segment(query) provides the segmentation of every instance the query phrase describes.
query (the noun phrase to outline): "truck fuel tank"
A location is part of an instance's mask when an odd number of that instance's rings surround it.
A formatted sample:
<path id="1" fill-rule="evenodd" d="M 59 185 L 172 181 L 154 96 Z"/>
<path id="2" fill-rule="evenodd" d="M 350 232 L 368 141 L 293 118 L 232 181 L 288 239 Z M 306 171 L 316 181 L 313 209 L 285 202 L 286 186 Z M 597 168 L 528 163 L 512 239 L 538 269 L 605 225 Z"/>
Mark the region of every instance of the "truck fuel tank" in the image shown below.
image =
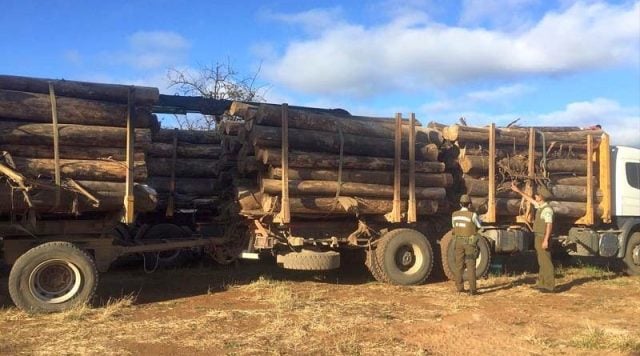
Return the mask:
<path id="1" fill-rule="evenodd" d="M 532 238 L 532 233 L 520 229 L 488 229 L 481 233 L 484 236 L 492 242 L 496 253 L 505 253 L 520 252 L 528 250 L 531 248 Z"/>

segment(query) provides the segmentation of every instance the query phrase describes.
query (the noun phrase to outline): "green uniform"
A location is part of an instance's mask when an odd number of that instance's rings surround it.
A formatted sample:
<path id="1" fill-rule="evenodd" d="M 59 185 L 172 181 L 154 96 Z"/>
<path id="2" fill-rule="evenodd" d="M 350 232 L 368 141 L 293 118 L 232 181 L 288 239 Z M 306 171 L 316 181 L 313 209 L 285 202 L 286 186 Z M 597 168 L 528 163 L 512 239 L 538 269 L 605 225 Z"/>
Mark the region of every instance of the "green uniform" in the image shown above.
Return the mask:
<path id="1" fill-rule="evenodd" d="M 538 279 L 536 285 L 538 287 L 552 292 L 555 286 L 554 268 L 550 251 L 542 248 L 542 244 L 544 240 L 546 225 L 547 224 L 553 223 L 553 210 L 548 203 L 544 203 L 544 204 L 536 206 L 536 214 L 533 229 L 535 237 L 535 247 L 539 268 Z"/>
<path id="2" fill-rule="evenodd" d="M 477 244 L 478 238 L 477 233 L 480 223 L 476 213 L 472 212 L 465 208 L 453 213 L 452 220 L 454 240 L 455 258 L 455 281 L 457 291 L 464 291 L 463 276 L 466 264 L 467 274 L 467 278 L 471 292 L 475 294 L 476 288 L 476 266 Z"/>

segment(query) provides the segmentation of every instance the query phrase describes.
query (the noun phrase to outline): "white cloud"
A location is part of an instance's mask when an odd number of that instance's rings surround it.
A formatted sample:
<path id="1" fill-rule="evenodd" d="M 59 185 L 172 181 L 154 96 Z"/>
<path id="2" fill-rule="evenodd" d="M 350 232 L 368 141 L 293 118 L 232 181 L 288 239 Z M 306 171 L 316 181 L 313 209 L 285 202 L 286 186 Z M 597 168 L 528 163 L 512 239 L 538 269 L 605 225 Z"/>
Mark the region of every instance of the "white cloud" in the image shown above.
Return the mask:
<path id="1" fill-rule="evenodd" d="M 517 83 L 517 84 L 502 86 L 490 90 L 486 90 L 474 91 L 466 94 L 466 98 L 474 101 L 481 102 L 491 102 L 498 101 L 519 96 L 529 92 L 533 90 L 533 88 L 527 85 Z"/>
<path id="2" fill-rule="evenodd" d="M 342 24 L 341 20 L 343 11 L 339 6 L 334 8 L 326 9 L 313 9 L 298 13 L 289 14 L 266 11 L 262 14 L 262 17 L 292 25 L 297 25 L 302 26 L 307 32 L 315 32 L 333 26 Z"/>
<path id="3" fill-rule="evenodd" d="M 119 51 L 107 56 L 115 63 L 123 63 L 137 69 L 146 70 L 163 69 L 180 63 L 186 58 L 186 54 L 190 46 L 189 42 L 182 36 L 177 33 L 169 31 L 140 31 L 134 33 L 128 37 L 128 49 L 125 51 Z"/>
<path id="4" fill-rule="evenodd" d="M 516 33 L 478 28 L 453 27 L 431 22 L 418 13 L 411 18 L 399 17 L 383 25 L 368 27 L 345 23 L 327 27 L 311 39 L 291 42 L 280 57 L 264 64 L 265 74 L 268 79 L 295 90 L 318 94 L 364 96 L 383 93 L 390 90 L 405 90 L 454 84 L 485 79 L 511 78 L 542 74 L 552 75 L 569 73 L 596 68 L 605 68 L 637 62 L 640 51 L 638 38 L 640 31 L 640 2 L 620 5 L 612 5 L 600 2 L 588 3 L 578 2 L 560 12 L 549 12 L 540 20 L 525 30 Z"/>
<path id="5" fill-rule="evenodd" d="M 63 54 L 64 59 L 68 62 L 74 65 L 81 65 L 83 62 L 83 58 L 79 51 L 76 49 L 68 49 L 70 50 L 66 50 Z"/>

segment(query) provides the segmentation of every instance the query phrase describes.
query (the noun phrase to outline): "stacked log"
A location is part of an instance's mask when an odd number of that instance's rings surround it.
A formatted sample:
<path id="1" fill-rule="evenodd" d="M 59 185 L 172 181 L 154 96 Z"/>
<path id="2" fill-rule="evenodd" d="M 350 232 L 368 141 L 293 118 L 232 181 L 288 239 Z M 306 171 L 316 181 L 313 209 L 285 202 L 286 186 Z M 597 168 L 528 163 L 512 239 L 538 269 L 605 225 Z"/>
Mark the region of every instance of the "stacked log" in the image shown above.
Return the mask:
<path id="1" fill-rule="evenodd" d="M 493 161 L 496 167 L 496 215 L 504 217 L 513 217 L 523 214 L 524 207 L 519 195 L 510 190 L 511 181 L 522 181 L 531 176 L 529 169 L 529 143 L 530 127 L 495 128 L 496 149 L 494 158 L 489 156 L 490 127 L 474 127 L 453 125 L 444 128 L 443 135 L 446 140 L 455 143 L 455 166 L 460 172 L 461 192 L 471 196 L 473 206 L 481 213 L 487 211 L 487 199 L 489 191 L 489 164 Z M 593 201 L 598 203 L 602 198 L 602 192 L 597 189 L 597 165 L 593 166 L 593 177 L 587 177 L 588 157 L 593 157 L 593 152 L 587 152 L 587 136 L 591 136 L 593 140 L 593 149 L 597 147 L 603 132 L 599 130 L 585 130 L 575 127 L 535 127 L 534 168 L 533 176 L 537 185 L 544 185 L 547 189 L 543 191 L 558 215 L 570 218 L 578 218 L 585 215 L 587 198 L 587 183 L 590 178 L 595 185 Z"/>
<path id="2" fill-rule="evenodd" d="M 289 208 L 292 216 L 305 217 L 336 217 L 356 214 L 365 215 L 384 215 L 392 211 L 394 191 L 395 122 L 391 119 L 338 115 L 331 111 L 289 107 L 287 112 L 288 122 L 288 178 Z M 242 145 L 237 153 L 238 173 L 244 180 L 234 180 L 236 199 L 240 206 L 240 214 L 254 216 L 276 213 L 281 209 L 282 181 L 284 171 L 282 159 L 282 108 L 271 104 L 253 105 L 237 102 L 231 105 L 230 115 L 243 119 L 243 125 L 236 136 Z M 415 192 L 417 213 L 423 215 L 435 214 L 448 208 L 446 189 L 453 184 L 453 177 L 444 171 L 445 165 L 438 161 L 439 146 L 444 142 L 439 130 L 416 126 Z M 409 178 L 408 141 L 410 127 L 406 119 L 402 124 L 401 196 L 403 213 L 407 208 Z"/>
<path id="3" fill-rule="evenodd" d="M 148 184 L 158 192 L 160 209 L 175 208 L 195 208 L 196 206 L 211 205 L 218 200 L 220 189 L 219 173 L 217 169 L 218 162 L 222 154 L 221 135 L 213 131 L 168 129 L 160 129 L 153 137 L 147 153 L 146 162 L 149 176 Z"/>
<path id="4" fill-rule="evenodd" d="M 151 107 L 157 102 L 159 93 L 156 88 L 45 79 L 0 75 L 0 150 L 3 154 L 2 162 L 26 178 L 31 179 L 38 188 L 31 191 L 36 203 L 30 209 L 49 212 L 117 211 L 122 209 L 127 168 L 126 160 L 127 116 L 132 115 L 135 129 L 134 176 L 136 182 L 143 183 L 147 178 L 147 166 L 145 160 L 145 152 L 151 143 L 152 132 L 159 128 L 158 119 L 151 113 Z M 3 179 L 0 195 L 0 214 L 9 212 L 6 202 L 11 202 L 14 212 L 27 209 L 23 195 L 9 195 L 9 179 Z M 135 195 L 140 198 L 136 211 L 147 211 L 154 208 L 152 203 L 155 198 L 150 190 L 135 188 Z M 46 187 L 54 183 L 56 165 L 59 169 L 63 194 L 55 193 L 57 199 L 49 200 L 52 190 Z M 78 194 L 77 188 L 70 188 L 65 184 L 69 180 L 86 183 L 87 187 L 83 187 L 88 193 L 99 200 L 99 204 L 87 198 L 86 194 Z M 54 144 L 58 140 L 58 160 L 56 164 Z M 102 186 L 98 191 L 88 187 Z M 49 206 L 55 201 L 57 206 Z"/>

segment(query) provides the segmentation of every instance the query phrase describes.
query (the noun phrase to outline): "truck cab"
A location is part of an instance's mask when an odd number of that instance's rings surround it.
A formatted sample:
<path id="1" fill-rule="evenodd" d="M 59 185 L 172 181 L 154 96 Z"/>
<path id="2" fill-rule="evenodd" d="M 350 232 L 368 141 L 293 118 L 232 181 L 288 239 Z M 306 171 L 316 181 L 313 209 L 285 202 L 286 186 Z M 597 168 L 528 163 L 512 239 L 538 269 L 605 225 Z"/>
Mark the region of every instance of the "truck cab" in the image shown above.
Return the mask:
<path id="1" fill-rule="evenodd" d="M 640 149 L 622 146 L 612 147 L 612 172 L 614 208 L 613 215 L 616 217 L 631 217 L 640 218 Z"/>

